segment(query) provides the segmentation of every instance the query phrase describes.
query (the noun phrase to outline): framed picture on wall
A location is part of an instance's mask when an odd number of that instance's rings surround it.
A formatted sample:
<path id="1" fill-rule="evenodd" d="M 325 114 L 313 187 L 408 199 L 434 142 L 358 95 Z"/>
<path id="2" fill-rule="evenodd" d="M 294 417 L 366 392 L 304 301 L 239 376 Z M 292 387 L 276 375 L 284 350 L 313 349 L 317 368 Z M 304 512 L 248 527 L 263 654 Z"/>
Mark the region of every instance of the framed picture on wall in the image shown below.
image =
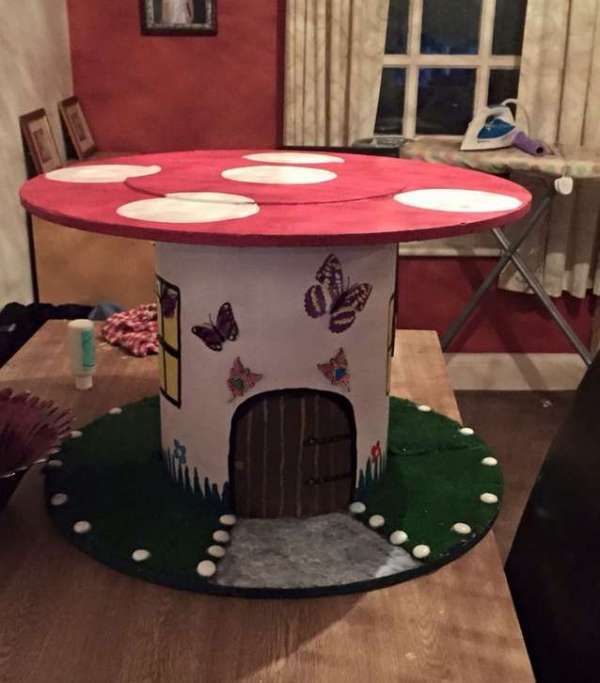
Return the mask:
<path id="1" fill-rule="evenodd" d="M 31 160 L 35 173 L 46 173 L 64 166 L 46 113 L 44 109 L 39 109 L 19 117 L 20 125 L 26 148 L 26 152 Z"/>
<path id="2" fill-rule="evenodd" d="M 58 105 L 60 116 L 69 139 L 74 149 L 78 159 L 85 159 L 93 155 L 96 150 L 96 145 L 83 112 L 79 103 L 78 98 L 73 96 L 62 101 Z"/>
<path id="3" fill-rule="evenodd" d="M 141 32 L 145 35 L 217 35 L 217 0 L 140 0 Z"/>

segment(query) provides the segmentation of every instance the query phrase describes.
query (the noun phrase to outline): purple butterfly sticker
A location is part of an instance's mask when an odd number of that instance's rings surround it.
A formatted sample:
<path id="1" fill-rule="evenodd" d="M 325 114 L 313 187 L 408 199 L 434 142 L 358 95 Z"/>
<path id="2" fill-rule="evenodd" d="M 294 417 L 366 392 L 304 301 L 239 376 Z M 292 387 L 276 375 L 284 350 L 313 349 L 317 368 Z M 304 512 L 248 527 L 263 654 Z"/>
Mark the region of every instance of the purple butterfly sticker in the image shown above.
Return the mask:
<path id="1" fill-rule="evenodd" d="M 212 319 L 209 315 L 209 322 L 202 325 L 192 327 L 192 333 L 201 339 L 208 348 L 214 351 L 221 351 L 225 341 L 235 341 L 239 334 L 239 329 L 234 316 L 231 304 L 227 302 L 222 304 L 218 312 L 216 323 L 213 323 Z"/>
<path id="2" fill-rule="evenodd" d="M 304 298 L 304 305 L 306 312 L 310 317 L 317 318 L 326 314 L 330 314 L 329 328 L 332 333 L 340 333 L 348 329 L 354 322 L 357 312 L 363 310 L 371 294 L 372 286 L 367 283 L 350 284 L 350 282 L 344 283 L 344 276 L 340 261 L 334 254 L 329 254 L 317 272 L 315 278 L 319 284 L 312 285 L 306 292 Z"/>
<path id="3" fill-rule="evenodd" d="M 162 313 L 165 318 L 171 318 L 174 316 L 178 302 L 178 292 L 167 285 L 161 283 L 161 290 L 159 299 Z"/>

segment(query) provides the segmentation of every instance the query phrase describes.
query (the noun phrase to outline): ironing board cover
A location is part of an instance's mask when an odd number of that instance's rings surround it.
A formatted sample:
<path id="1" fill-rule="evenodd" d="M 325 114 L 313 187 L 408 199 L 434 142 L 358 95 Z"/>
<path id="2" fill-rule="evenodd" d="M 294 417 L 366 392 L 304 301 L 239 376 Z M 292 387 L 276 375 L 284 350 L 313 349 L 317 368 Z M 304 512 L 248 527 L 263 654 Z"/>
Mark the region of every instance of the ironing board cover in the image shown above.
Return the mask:
<path id="1" fill-rule="evenodd" d="M 559 146 L 558 154 L 535 157 L 514 147 L 494 150 L 468 151 L 460 151 L 461 140 L 422 138 L 417 140 L 406 142 L 400 149 L 401 156 L 433 162 L 440 162 L 501 175 L 510 171 L 528 171 L 557 176 L 564 174 L 574 178 L 600 178 L 600 152 L 580 147 Z"/>

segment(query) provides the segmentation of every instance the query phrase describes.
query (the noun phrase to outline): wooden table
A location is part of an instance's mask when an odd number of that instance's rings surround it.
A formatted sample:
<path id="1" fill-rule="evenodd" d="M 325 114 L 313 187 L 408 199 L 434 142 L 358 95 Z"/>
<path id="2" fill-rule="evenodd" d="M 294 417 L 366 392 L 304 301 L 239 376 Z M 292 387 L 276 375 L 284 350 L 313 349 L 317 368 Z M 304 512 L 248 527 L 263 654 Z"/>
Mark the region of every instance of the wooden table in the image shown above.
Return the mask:
<path id="1" fill-rule="evenodd" d="M 43 504 L 42 476 L 36 470 L 27 475 L 0 518 L 0 681 L 58 683 L 144 681 L 227 683 L 231 681 L 321 683 L 367 683 L 456 681 L 478 683 L 534 681 L 494 539 L 491 533 L 468 554 L 437 572 L 391 588 L 347 596 L 286 601 L 223 598 L 180 592 L 134 579 L 105 567 L 67 543 L 52 526 Z M 156 358 L 135 359 L 114 348 L 98 348 L 98 372 L 93 390 L 84 394 L 73 389 L 64 342 L 65 323 L 49 322 L 0 372 L 0 387 L 27 389 L 73 409 L 78 427 L 113 407 L 157 392 Z M 423 331 L 399 331 L 392 377 L 392 392 L 425 403 L 457 420 L 459 416 L 435 333 Z"/>

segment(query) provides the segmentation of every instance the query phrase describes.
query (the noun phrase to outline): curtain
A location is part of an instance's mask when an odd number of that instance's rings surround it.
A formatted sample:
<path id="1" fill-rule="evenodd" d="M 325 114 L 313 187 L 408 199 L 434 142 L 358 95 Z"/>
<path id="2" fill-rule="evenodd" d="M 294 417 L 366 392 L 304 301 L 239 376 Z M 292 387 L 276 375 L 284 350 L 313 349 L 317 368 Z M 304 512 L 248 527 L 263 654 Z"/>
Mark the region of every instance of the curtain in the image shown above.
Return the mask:
<path id="1" fill-rule="evenodd" d="M 520 104 L 519 123 L 526 127 L 529 119 L 529 134 L 551 144 L 568 159 L 579 157 L 582 147 L 589 158 L 591 152 L 600 153 L 600 0 L 529 0 L 526 15 L 518 99 Z M 577 180 L 572 195 L 554 197 L 544 224 L 523 247 L 522 254 L 537 273 L 550 295 L 559 297 L 564 290 L 577 297 L 584 297 L 589 287 L 600 296 L 600 265 L 598 257 L 600 229 L 600 180 Z M 507 268 L 501 276 L 501 287 L 515 291 L 527 291 L 527 286 L 513 268 Z"/>
<path id="2" fill-rule="evenodd" d="M 348 145 L 357 139 L 373 135 L 376 116 L 386 34 L 389 0 L 287 0 L 286 45 L 284 143 L 289 145 L 328 146 Z"/>

